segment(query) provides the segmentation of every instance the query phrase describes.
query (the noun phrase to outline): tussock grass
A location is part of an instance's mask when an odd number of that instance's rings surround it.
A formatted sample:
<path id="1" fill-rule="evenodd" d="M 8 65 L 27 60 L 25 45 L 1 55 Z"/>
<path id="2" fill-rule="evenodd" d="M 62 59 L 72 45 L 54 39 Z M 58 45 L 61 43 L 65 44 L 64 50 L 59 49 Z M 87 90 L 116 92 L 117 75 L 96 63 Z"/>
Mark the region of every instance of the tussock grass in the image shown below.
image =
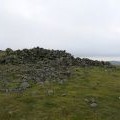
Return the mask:
<path id="1" fill-rule="evenodd" d="M 45 85 L 40 85 L 38 84 L 34 85 L 30 88 L 23 92 L 19 93 L 0 93 L 0 120 L 120 120 L 120 98 L 119 100 L 120 94 L 120 69 L 110 69 L 98 67 L 89 67 L 83 68 L 77 67 L 73 67 L 72 69 L 71 67 L 72 75 L 64 84 L 60 84 L 57 82 L 52 82 L 43 84 Z M 96 101 L 98 105 L 96 108 L 91 108 L 89 104 L 90 103 L 86 103 L 85 98 L 89 99 L 94 98 Z M 54 92 L 50 95 L 46 94 L 47 90 L 53 90 Z M 15 77 L 17 76 L 13 75 L 13 79 L 17 78 Z M 4 69 L 2 65 L 2 70 Z"/>

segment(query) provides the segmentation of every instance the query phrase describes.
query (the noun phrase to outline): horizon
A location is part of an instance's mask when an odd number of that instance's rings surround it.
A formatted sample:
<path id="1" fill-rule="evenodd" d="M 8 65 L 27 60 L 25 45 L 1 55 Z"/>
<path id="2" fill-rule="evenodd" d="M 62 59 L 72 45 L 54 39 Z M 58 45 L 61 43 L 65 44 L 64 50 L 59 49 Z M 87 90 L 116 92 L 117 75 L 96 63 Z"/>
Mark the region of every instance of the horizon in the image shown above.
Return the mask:
<path id="1" fill-rule="evenodd" d="M 105 61 L 111 61 L 120 62 L 120 56 L 107 56 L 103 55 L 105 56 L 101 55 L 103 56 L 99 55 L 100 56 L 92 55 L 87 55 L 89 56 L 85 55 L 81 55 L 72 53 L 66 50 L 65 50 L 66 52 L 71 54 L 72 55 L 76 58 L 78 57 L 81 58 L 87 58 L 92 60 Z M 33 48 L 27 48 L 15 49 L 9 48 L 15 51 L 16 50 L 30 49 L 37 48 L 35 47 L 31 47 Z M 62 49 L 53 49 L 45 48 L 37 46 L 38 47 L 40 48 L 52 50 L 60 50 Z M 5 51 L 7 48 L 3 50 L 0 49 L 0 51 Z M 64 50 L 65 49 L 62 50 L 63 52 Z"/>

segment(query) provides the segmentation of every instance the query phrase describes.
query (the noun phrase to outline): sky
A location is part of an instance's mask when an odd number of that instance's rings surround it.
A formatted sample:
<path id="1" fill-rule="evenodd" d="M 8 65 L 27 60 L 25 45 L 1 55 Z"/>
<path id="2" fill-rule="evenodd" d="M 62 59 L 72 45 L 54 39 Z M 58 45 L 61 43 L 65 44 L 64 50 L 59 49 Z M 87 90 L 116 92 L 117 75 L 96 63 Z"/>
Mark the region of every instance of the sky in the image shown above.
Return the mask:
<path id="1" fill-rule="evenodd" d="M 77 56 L 120 56 L 120 0 L 0 0 L 0 49 L 3 50 L 7 48 L 18 49 L 37 47 L 38 46 L 43 48 L 54 49 L 59 49 L 68 51 Z"/>

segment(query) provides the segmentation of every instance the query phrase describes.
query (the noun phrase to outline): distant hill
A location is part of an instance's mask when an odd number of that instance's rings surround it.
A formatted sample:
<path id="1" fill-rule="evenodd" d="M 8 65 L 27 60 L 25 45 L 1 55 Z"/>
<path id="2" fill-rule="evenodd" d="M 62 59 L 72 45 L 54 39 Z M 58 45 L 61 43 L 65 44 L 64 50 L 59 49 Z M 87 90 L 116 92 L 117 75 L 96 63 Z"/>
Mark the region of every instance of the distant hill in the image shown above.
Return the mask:
<path id="1" fill-rule="evenodd" d="M 109 62 L 113 65 L 120 65 L 120 61 L 111 61 Z"/>

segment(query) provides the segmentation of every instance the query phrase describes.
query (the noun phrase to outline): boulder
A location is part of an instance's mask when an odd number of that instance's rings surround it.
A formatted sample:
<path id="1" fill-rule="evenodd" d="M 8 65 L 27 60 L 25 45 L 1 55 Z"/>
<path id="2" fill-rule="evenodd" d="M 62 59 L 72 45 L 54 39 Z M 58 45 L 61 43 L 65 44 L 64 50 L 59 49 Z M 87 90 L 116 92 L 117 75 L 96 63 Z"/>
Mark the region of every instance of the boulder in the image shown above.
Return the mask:
<path id="1" fill-rule="evenodd" d="M 23 82 L 22 84 L 21 82 L 20 88 L 25 89 L 30 87 L 30 84 L 27 82 Z"/>

